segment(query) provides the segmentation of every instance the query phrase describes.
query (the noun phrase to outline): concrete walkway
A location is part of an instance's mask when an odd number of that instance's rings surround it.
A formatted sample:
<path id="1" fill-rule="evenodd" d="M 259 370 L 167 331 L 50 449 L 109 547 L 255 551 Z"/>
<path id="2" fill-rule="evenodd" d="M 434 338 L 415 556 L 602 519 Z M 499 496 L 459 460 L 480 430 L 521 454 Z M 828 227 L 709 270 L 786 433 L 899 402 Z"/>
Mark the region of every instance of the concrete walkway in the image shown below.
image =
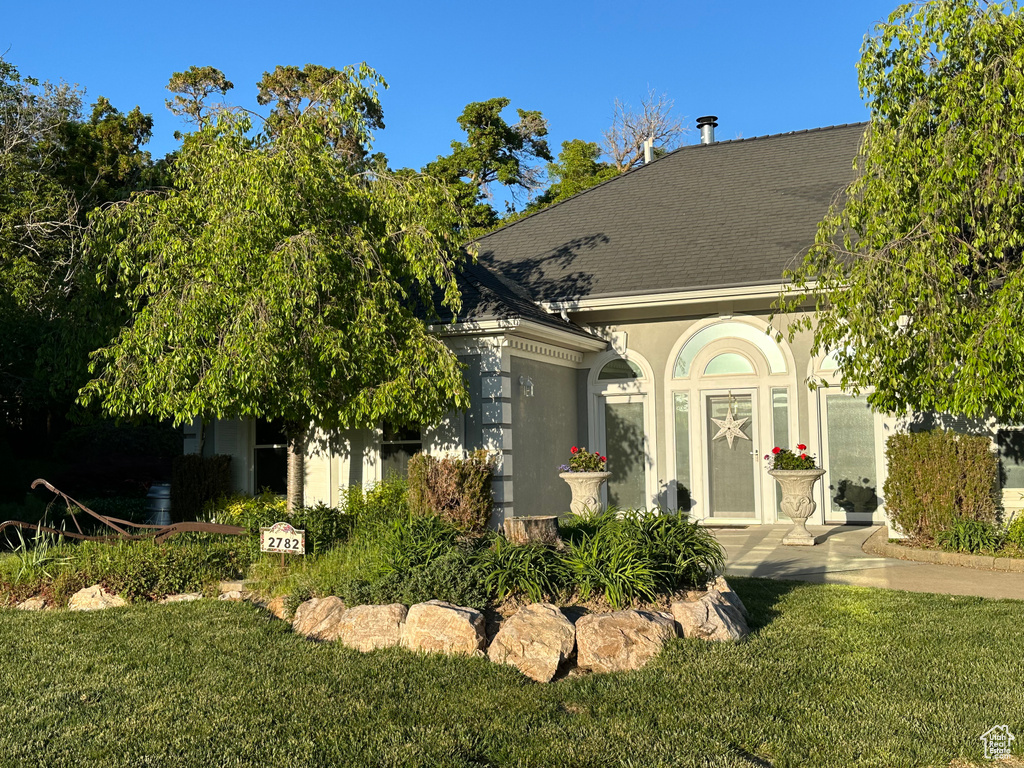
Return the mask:
<path id="1" fill-rule="evenodd" d="M 958 566 L 911 562 L 866 554 L 860 549 L 864 542 L 878 528 L 861 526 L 807 526 L 819 543 L 812 547 L 783 546 L 781 542 L 790 525 L 752 526 L 740 529 L 718 528 L 713 531 L 727 552 L 726 574 L 896 589 L 901 590 L 1024 600 L 1024 573 L 1010 573 L 980 570 Z"/>

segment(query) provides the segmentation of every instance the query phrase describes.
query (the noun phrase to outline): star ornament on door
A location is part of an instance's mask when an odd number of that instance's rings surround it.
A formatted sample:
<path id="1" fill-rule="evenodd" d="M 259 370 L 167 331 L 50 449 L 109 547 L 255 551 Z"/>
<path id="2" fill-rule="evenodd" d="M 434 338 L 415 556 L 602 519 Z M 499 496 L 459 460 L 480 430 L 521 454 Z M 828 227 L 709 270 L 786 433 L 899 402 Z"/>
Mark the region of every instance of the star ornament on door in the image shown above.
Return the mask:
<path id="1" fill-rule="evenodd" d="M 742 431 L 742 426 L 750 419 L 746 418 L 735 420 L 732 410 L 731 402 L 725 419 L 710 419 L 719 427 L 719 431 L 714 435 L 713 440 L 725 438 L 731 451 L 733 447 L 733 443 L 735 439 L 740 438 L 750 441 L 752 439 Z"/>

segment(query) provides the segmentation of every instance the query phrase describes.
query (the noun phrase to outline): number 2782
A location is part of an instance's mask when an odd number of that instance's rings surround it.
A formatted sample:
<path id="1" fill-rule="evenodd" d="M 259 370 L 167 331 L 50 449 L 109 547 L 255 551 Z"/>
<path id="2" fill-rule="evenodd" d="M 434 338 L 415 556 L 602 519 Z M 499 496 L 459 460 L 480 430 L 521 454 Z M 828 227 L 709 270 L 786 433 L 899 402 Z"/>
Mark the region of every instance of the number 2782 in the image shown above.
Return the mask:
<path id="1" fill-rule="evenodd" d="M 300 545 L 300 540 L 292 538 L 276 537 L 268 536 L 266 547 L 273 549 L 299 549 Z"/>

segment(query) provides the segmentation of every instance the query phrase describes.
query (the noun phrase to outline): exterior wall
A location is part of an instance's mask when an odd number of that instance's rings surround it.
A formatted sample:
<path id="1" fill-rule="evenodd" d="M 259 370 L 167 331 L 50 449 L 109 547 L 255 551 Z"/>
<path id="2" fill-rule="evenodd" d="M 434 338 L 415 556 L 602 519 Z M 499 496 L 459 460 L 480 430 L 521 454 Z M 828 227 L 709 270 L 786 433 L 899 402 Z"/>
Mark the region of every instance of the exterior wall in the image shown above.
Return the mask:
<path id="1" fill-rule="evenodd" d="M 576 322 L 589 322 L 594 332 L 609 339 L 617 352 L 648 367 L 650 382 L 612 384 L 596 381 L 598 369 L 607 362 L 612 353 L 594 353 L 586 356 L 587 376 L 582 370 L 576 386 L 587 404 L 587 421 L 580 420 L 580 442 L 611 450 L 600 443 L 600 401 L 595 392 L 634 392 L 648 404 L 647 430 L 654 477 L 648 483 L 650 502 L 673 507 L 678 499 L 681 506 L 685 495 L 676 486 L 673 390 L 689 392 L 691 435 L 702 417 L 697 402 L 702 392 L 715 389 L 755 388 L 759 394 L 759 434 L 757 444 L 748 447 L 761 455 L 773 446 L 770 394 L 772 388 L 788 389 L 788 446 L 803 443 L 821 460 L 823 453 L 819 400 L 822 390 L 812 391 L 807 385 L 808 377 L 821 375 L 810 355 L 813 337 L 808 331 L 800 332 L 791 343 L 785 339 L 777 345 L 785 357 L 785 374 L 771 373 L 763 358 L 757 375 L 747 378 L 741 376 L 714 378 L 694 373 L 687 379 L 673 379 L 673 367 L 683 339 L 698 329 L 718 321 L 754 322 L 766 328 L 772 311 L 765 303 L 723 306 L 696 306 L 692 310 L 665 308 L 644 313 L 604 310 L 600 313 L 577 313 Z M 760 516 L 766 523 L 776 520 L 778 499 L 775 484 L 763 471 L 757 479 Z M 896 421 L 875 418 L 876 496 L 881 500 L 884 477 L 884 436 Z M 691 486 L 696 485 L 707 498 L 703 486 L 704 459 L 693 451 L 707 447 L 702 437 L 690 443 Z M 824 522 L 826 510 L 831 510 L 832 499 L 827 494 L 835 491 L 819 483 L 818 511 L 811 522 Z M 744 343 L 724 340 L 708 342 L 709 356 L 717 347 L 742 347 Z M 693 513 L 700 518 L 706 514 L 697 498 Z M 875 522 L 884 518 L 884 504 L 875 511 Z M 695 358 L 703 367 L 708 356 Z M 824 391 L 837 395 L 836 388 Z"/>
<path id="2" fill-rule="evenodd" d="M 511 360 L 511 408 L 515 453 L 514 494 L 516 516 L 527 516 L 563 514 L 568 511 L 571 496 L 568 486 L 558 476 L 558 466 L 567 461 L 570 447 L 578 443 L 577 374 L 575 369 L 514 356 Z M 532 384 L 532 397 L 527 386 L 520 384 L 521 379 L 529 379 Z"/>

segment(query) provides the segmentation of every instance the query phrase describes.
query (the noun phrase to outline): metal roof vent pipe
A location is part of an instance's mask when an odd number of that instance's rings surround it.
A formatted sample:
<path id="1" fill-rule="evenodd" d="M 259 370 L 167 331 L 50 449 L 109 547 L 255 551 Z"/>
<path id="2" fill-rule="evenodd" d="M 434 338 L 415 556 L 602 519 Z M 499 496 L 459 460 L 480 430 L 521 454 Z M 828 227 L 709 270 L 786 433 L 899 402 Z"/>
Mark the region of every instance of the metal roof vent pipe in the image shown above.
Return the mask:
<path id="1" fill-rule="evenodd" d="M 701 145 L 709 145 L 715 143 L 715 137 L 714 130 L 718 125 L 716 116 L 711 115 L 709 116 L 698 117 L 696 122 L 701 134 Z"/>

